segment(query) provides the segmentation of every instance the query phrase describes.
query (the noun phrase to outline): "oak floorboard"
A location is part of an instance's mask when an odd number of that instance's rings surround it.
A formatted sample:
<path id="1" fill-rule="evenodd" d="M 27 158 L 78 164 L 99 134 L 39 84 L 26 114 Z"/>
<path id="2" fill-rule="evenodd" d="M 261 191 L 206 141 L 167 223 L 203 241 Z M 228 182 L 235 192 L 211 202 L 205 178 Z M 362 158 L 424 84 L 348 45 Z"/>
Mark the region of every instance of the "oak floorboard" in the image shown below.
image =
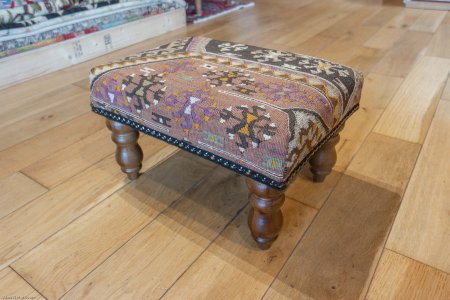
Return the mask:
<path id="1" fill-rule="evenodd" d="M 334 2 L 329 4 L 328 6 L 318 1 L 310 1 L 306 7 L 302 7 L 296 11 L 295 18 L 292 15 L 284 20 L 279 20 L 275 22 L 275 26 L 272 28 L 281 30 L 288 29 L 297 29 L 300 24 L 304 24 L 314 22 L 314 18 L 315 19 L 319 18 L 322 11 L 328 15 L 334 8 L 337 4 Z M 256 9 L 267 10 L 273 10 L 274 13 L 270 13 L 271 20 L 280 13 L 290 7 L 290 3 L 280 4 L 275 7 L 272 5 L 268 5 L 266 2 L 260 9 L 258 5 L 254 5 Z M 294 9 L 287 9 L 292 13 Z M 296 1 L 297 3 L 301 3 L 303 1 Z M 265 15 L 267 12 L 261 12 Z M 292 30 L 289 33 L 293 34 Z"/>
<path id="2" fill-rule="evenodd" d="M 403 9 L 397 7 L 389 6 L 384 6 L 378 11 L 366 18 L 362 24 L 364 25 L 381 27 L 387 23 L 387 22 L 391 22 L 394 18 L 397 18 L 403 11 Z"/>
<path id="3" fill-rule="evenodd" d="M 314 48 L 315 44 L 318 40 L 324 45 L 313 55 L 350 66 L 358 69 L 364 73 L 368 73 L 373 66 L 381 59 L 383 52 L 378 49 L 370 49 L 361 46 L 376 33 L 378 29 L 376 26 L 362 25 L 363 20 L 380 8 L 375 7 L 363 7 L 355 9 L 355 11 L 333 25 L 301 44 L 302 48 L 306 44 L 308 48 Z"/>
<path id="4" fill-rule="evenodd" d="M 375 35 L 374 35 L 366 42 L 362 45 L 365 47 L 373 48 L 388 49 L 392 48 L 396 43 L 405 33 L 407 29 L 399 28 L 384 27 L 378 30 Z"/>
<path id="5" fill-rule="evenodd" d="M 88 78 L 83 78 L 85 79 L 82 79 L 73 83 L 73 85 L 74 85 L 85 90 L 90 90 L 90 82 Z"/>
<path id="6" fill-rule="evenodd" d="M 247 189 L 242 177 L 222 168 L 218 167 L 208 175 L 206 180 L 184 195 L 160 215 L 106 261 L 66 294 L 62 299 L 125 299 L 159 299 L 177 279 L 202 253 L 247 203 Z M 197 158 L 192 160 L 196 162 L 201 159 Z M 187 293 L 184 297 L 191 297 Z"/>
<path id="7" fill-rule="evenodd" d="M 450 15 L 448 12 L 446 16 L 444 19 L 441 23 L 441 25 L 445 24 L 446 25 L 450 24 Z"/>
<path id="8" fill-rule="evenodd" d="M 36 135 L 66 122 L 91 110 L 90 107 L 86 102 L 88 98 L 88 92 L 80 89 L 83 93 L 72 95 L 60 103 L 43 111 L 39 111 L 5 126 L 0 129 L 0 151 L 12 146 Z"/>
<path id="9" fill-rule="evenodd" d="M 385 250 L 382 256 L 368 293 L 366 299 L 371 300 L 408 300 L 412 299 L 421 300 L 447 300 L 450 294 L 450 275 L 411 259 L 388 250 Z"/>
<path id="10" fill-rule="evenodd" d="M 450 244 L 448 240 L 450 232 L 450 220 L 448 214 L 449 209 L 450 181 L 450 161 L 447 154 L 450 147 L 450 101 L 441 101 L 436 112 L 434 119 L 406 191 L 397 217 L 388 241 L 386 247 L 421 262 L 444 271 L 450 274 Z"/>
<path id="11" fill-rule="evenodd" d="M 59 89 L 34 97 L 20 99 L 6 103 L 2 108 L 0 112 L 0 121 L 1 119 L 0 130 L 10 124 L 26 119 L 26 117 L 34 115 L 40 112 L 47 111 L 59 104 L 66 102 L 67 98 L 71 98 L 79 96 L 86 95 L 86 92 L 81 89 L 81 88 L 69 85 Z"/>
<path id="12" fill-rule="evenodd" d="M 281 45 L 286 45 L 290 47 L 295 47 L 321 32 L 322 31 L 333 25 L 351 13 L 355 8 L 345 1 L 337 11 L 333 9 L 334 4 L 328 5 L 328 7 L 322 3 L 317 4 L 316 11 L 312 9 L 308 11 L 309 15 L 305 18 L 301 18 L 295 19 L 296 23 L 299 25 L 297 20 L 301 20 L 301 26 L 295 26 L 295 24 L 288 24 L 292 29 L 289 33 L 275 39 L 274 42 Z M 308 27 L 308 31 L 304 29 Z"/>
<path id="13" fill-rule="evenodd" d="M 248 208 L 240 214 L 177 281 L 164 296 L 163 299 L 181 299 L 188 294 L 190 299 L 260 299 L 287 259 L 295 246 L 310 224 L 316 214 L 316 210 L 305 206 L 288 198 L 282 208 L 284 215 L 284 225 L 279 237 L 269 251 L 262 251 L 256 247 L 254 242 L 247 229 L 247 220 Z"/>
<path id="14" fill-rule="evenodd" d="M 348 167 L 345 173 L 351 176 L 372 184 L 378 186 L 382 187 L 398 194 L 403 195 L 416 162 L 417 157 L 421 148 L 419 144 L 404 141 L 374 133 L 370 133 Z"/>
<path id="15" fill-rule="evenodd" d="M 419 59 L 398 90 L 374 128 L 374 132 L 416 143 L 423 143 L 438 103 L 441 92 L 450 71 L 450 59 L 446 59 L 426 56 Z"/>
<path id="16" fill-rule="evenodd" d="M 335 38 L 328 37 L 319 35 L 315 35 L 315 36 L 301 43 L 296 46 L 295 52 L 307 55 L 318 57 L 320 52 L 324 51 L 329 45 L 335 41 Z"/>
<path id="17" fill-rule="evenodd" d="M 194 160 L 188 153 L 179 153 L 143 175 L 138 179 L 119 191 L 113 194 L 91 210 L 45 241 L 12 264 L 13 268 L 48 299 L 58 299 L 100 264 L 165 209 L 192 187 L 200 182 L 214 166 L 212 163 L 198 159 Z"/>
<path id="18" fill-rule="evenodd" d="M 375 65 L 382 59 L 385 52 L 381 49 L 370 48 L 362 47 L 358 47 L 358 51 L 357 54 L 347 60 L 345 63 L 346 64 L 360 71 L 365 75 L 369 74 Z"/>
<path id="19" fill-rule="evenodd" d="M 383 110 L 378 108 L 367 108 L 363 106 L 360 106 L 359 110 L 350 118 L 346 122 L 344 129 L 340 133 L 340 141 L 335 147 L 337 154 L 337 161 L 333 169 L 339 172 L 344 172 L 370 132 L 383 112 Z"/>
<path id="20" fill-rule="evenodd" d="M 107 156 L 115 152 L 115 146 L 111 139 L 111 133 L 106 127 L 89 136 L 84 139 L 54 153 L 45 158 L 38 161 L 23 169 L 21 172 L 48 188 L 52 188 L 78 173 L 89 167 Z"/>
<path id="21" fill-rule="evenodd" d="M 364 77 L 364 84 L 361 98 L 360 105 L 366 108 L 379 109 L 385 109 L 392 100 L 392 99 L 405 79 L 400 77 L 396 77 L 388 76 L 372 73 L 371 73 Z"/>
<path id="22" fill-rule="evenodd" d="M 341 139 L 336 148 L 338 156 L 336 165 L 334 169 L 340 172 L 344 171 L 369 133 L 371 132 L 377 121 L 403 81 L 402 78 L 393 77 L 375 74 L 371 73 L 365 77 L 365 80 L 360 103 L 360 109 L 347 121 L 343 131 L 340 133 Z"/>
<path id="23" fill-rule="evenodd" d="M 395 44 L 392 48 L 388 50 L 384 57 L 375 65 L 371 71 L 379 74 L 397 77 L 406 77 L 410 72 L 412 67 L 418 58 L 422 56 L 426 52 L 426 48 L 433 37 L 433 33 L 423 32 L 407 31 Z"/>
<path id="24" fill-rule="evenodd" d="M 3 299 L 44 299 L 40 294 L 15 272 L 11 268 L 7 268 L 0 271 L 0 298 Z"/>
<path id="25" fill-rule="evenodd" d="M 401 13 L 396 16 L 386 23 L 385 23 L 384 27 L 395 28 L 401 28 L 406 29 L 410 28 L 421 14 L 423 10 L 404 8 Z"/>
<path id="26" fill-rule="evenodd" d="M 102 129 L 105 128 L 104 118 L 102 118 L 89 112 L 58 126 L 36 135 L 26 140 L 0 152 L 0 178 L 7 176 L 24 168 L 31 164 L 73 144 Z"/>
<path id="27" fill-rule="evenodd" d="M 5 216 L 39 196 L 46 192 L 48 190 L 46 188 L 21 173 L 14 173 L 7 177 L 0 179 L 0 189 L 1 193 L 0 202 L 0 219 Z"/>
<path id="28" fill-rule="evenodd" d="M 279 45 L 274 42 L 274 37 L 281 36 L 287 33 L 283 30 L 273 29 L 261 29 L 258 35 L 250 34 L 246 36 L 241 41 L 246 44 L 257 46 L 264 48 L 271 48 L 275 49 L 276 48 L 285 51 L 289 51 L 304 54 L 303 51 L 297 48 L 291 48 L 284 45 Z"/>
<path id="29" fill-rule="evenodd" d="M 450 58 L 450 23 L 448 24 L 442 24 L 436 32 L 433 37 L 427 49 L 426 55 L 446 58 Z"/>
<path id="30" fill-rule="evenodd" d="M 331 43 L 317 55 L 329 60 L 343 64 L 348 65 L 361 71 L 364 73 L 368 73 L 373 67 L 382 57 L 384 50 L 372 48 L 367 48 L 362 46 L 365 42 L 375 34 L 377 30 L 375 27 L 365 27 L 359 26 L 345 33 L 338 39 Z"/>
<path id="31" fill-rule="evenodd" d="M 446 11 L 432 10 L 423 10 L 423 11 L 414 23 L 410 26 L 409 30 L 416 31 L 431 32 L 435 32 L 439 26 L 446 16 L 447 12 Z"/>
<path id="32" fill-rule="evenodd" d="M 449 79 L 447 81 L 446 85 L 443 90 L 443 92 L 441 96 L 442 100 L 450 100 L 450 76 Z"/>
<path id="33" fill-rule="evenodd" d="M 360 299 L 364 296 L 387 237 L 392 222 L 397 212 L 401 197 L 395 193 L 344 174 L 327 201 L 323 206 L 306 233 L 265 295 L 264 299 Z"/>
<path id="34" fill-rule="evenodd" d="M 285 193 L 286 196 L 316 209 L 320 209 L 330 194 L 341 177 L 342 174 L 339 172 L 333 171 L 326 177 L 325 181 L 321 183 L 317 183 L 313 182 L 312 178 L 312 174 L 309 169 L 309 165 L 305 163 L 305 166 L 299 172 L 296 177 L 289 186 Z"/>
<path id="35" fill-rule="evenodd" d="M 272 11 L 268 8 L 258 6 L 253 8 L 261 12 L 258 14 L 248 11 L 244 11 L 238 12 L 246 15 L 245 19 L 236 15 L 231 21 L 236 25 L 231 28 L 227 23 L 209 27 L 207 34 L 208 37 L 220 40 L 231 40 L 252 45 L 270 48 L 269 44 L 273 41 L 274 37 L 282 36 L 290 31 L 285 30 L 283 26 L 277 22 L 278 19 L 270 15 L 276 14 L 278 10 Z M 239 27 L 242 28 L 252 28 L 252 30 L 246 31 L 240 31 L 234 30 Z M 270 11 L 264 11 L 265 8 Z"/>
<path id="36" fill-rule="evenodd" d="M 363 6 L 355 10 L 355 11 L 333 25 L 324 30 L 320 32 L 317 36 L 326 37 L 336 39 L 342 39 L 343 36 L 354 36 L 354 29 L 365 28 L 377 28 L 377 26 L 363 25 L 363 21 L 367 19 L 370 16 L 380 11 L 380 8 L 376 6 Z"/>
<path id="37" fill-rule="evenodd" d="M 61 184 L 0 220 L 0 269 L 10 264 L 28 252 L 33 248 L 99 203 L 129 182 L 121 171 L 115 161 L 113 154 Z M 148 149 L 149 154 L 144 156 L 144 160 L 149 160 L 156 164 L 160 161 L 153 161 L 153 156 L 157 155 L 159 160 L 163 159 L 157 154 L 164 152 L 168 156 L 172 154 L 172 148 L 156 140 L 151 149 Z"/>
<path id="38" fill-rule="evenodd" d="M 86 77 L 88 73 L 79 74 L 71 72 L 66 72 L 63 70 L 45 75 L 5 88 L 1 89 L 0 98 L 0 106 L 8 105 L 12 102 L 18 101 L 19 103 L 23 103 L 23 101 L 33 97 L 37 97 L 59 89 L 71 83 Z"/>

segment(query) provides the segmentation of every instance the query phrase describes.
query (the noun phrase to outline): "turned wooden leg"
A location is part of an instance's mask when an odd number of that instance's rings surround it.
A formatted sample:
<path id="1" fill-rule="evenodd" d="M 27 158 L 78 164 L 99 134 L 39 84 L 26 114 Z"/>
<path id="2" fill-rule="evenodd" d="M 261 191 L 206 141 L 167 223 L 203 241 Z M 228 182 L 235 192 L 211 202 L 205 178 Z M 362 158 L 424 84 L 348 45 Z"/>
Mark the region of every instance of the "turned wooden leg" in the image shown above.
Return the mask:
<path id="1" fill-rule="evenodd" d="M 282 213 L 280 209 L 285 199 L 284 191 L 280 191 L 272 188 L 262 183 L 257 182 L 251 179 L 247 178 L 246 183 L 249 189 L 249 201 L 252 206 L 248 218 L 248 223 L 253 237 L 256 241 L 261 249 L 268 249 L 277 237 L 281 229 L 283 221 Z"/>
<path id="2" fill-rule="evenodd" d="M 112 139 L 117 146 L 116 151 L 116 160 L 120 166 L 123 172 L 127 174 L 127 175 L 130 180 L 134 180 L 138 178 L 140 170 L 142 166 L 143 153 L 141 148 L 138 143 L 139 132 L 132 128 L 119 122 L 114 121 L 107 119 L 106 122 L 107 127 L 111 130 L 112 134 Z"/>
<path id="3" fill-rule="evenodd" d="M 345 126 L 341 126 L 341 128 L 319 149 L 316 152 L 309 160 L 310 165 L 310 169 L 313 174 L 313 182 L 323 182 L 326 176 L 331 173 L 332 169 L 336 162 L 337 158 L 337 154 L 335 148 L 340 139 L 339 133 L 343 128 Z"/>

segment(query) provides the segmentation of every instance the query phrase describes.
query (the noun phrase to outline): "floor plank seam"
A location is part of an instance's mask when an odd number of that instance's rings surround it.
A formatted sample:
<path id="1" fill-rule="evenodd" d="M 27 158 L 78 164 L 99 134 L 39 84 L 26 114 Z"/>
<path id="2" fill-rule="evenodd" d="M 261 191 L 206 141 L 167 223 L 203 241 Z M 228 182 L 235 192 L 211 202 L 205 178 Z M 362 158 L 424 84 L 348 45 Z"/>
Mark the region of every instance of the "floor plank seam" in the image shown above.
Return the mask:
<path id="1" fill-rule="evenodd" d="M 290 258 L 296 249 L 300 244 L 309 230 L 309 229 L 314 223 L 316 219 L 319 215 L 322 209 L 328 201 L 334 191 L 336 187 L 342 179 L 343 176 L 341 176 L 331 190 L 325 201 L 324 201 L 319 209 L 315 208 L 313 209 L 317 210 L 317 212 L 305 230 L 303 234 L 298 241 L 294 246 L 284 262 L 273 279 L 260 299 L 263 300 L 266 295 L 278 277 L 281 272 L 287 264 Z"/>
<path id="2" fill-rule="evenodd" d="M 373 131 L 370 133 L 382 136 L 390 139 L 394 139 L 400 141 L 404 143 L 420 145 L 421 147 L 424 145 L 418 142 L 413 142 L 409 140 L 406 140 L 401 138 L 395 137 L 389 135 L 383 134 L 385 133 L 373 132 Z"/>
<path id="3" fill-rule="evenodd" d="M 66 180 L 62 181 L 54 186 L 50 188 L 51 187 L 47 187 L 39 182 L 38 183 L 42 186 L 49 190 L 55 189 L 55 188 L 64 183 L 75 177 L 81 173 L 93 167 L 101 161 L 108 158 L 109 157 L 115 155 L 114 151 L 113 149 L 113 153 L 111 153 L 100 159 L 94 163 L 77 173 L 73 174 L 72 175 L 72 176 L 66 178 Z M 175 155 L 178 151 L 175 152 L 157 163 L 151 166 L 151 168 L 145 171 L 145 172 L 149 171 L 164 162 L 168 159 L 173 155 Z M 72 146 L 73 144 L 70 145 L 43 158 L 44 159 L 48 157 L 53 154 L 68 148 Z M 25 175 L 32 180 L 37 182 L 37 180 L 29 176 L 22 172 L 22 170 L 20 172 Z M 92 135 L 88 135 L 88 136 L 81 139 L 74 143 L 74 144 L 83 140 L 86 138 L 91 136 Z M 27 166 L 22 169 L 28 168 L 27 167 L 29 166 Z M 131 181 L 127 183 L 127 184 L 131 183 Z M 94 133 L 92 134 L 94 134 L 98 132 L 98 131 Z M 39 161 L 39 160 L 35 162 L 33 163 L 35 163 Z M 157 153 L 162 150 L 159 150 Z M 119 188 L 122 189 L 123 187 Z M 116 192 L 119 191 L 118 189 Z"/>
<path id="4" fill-rule="evenodd" d="M 398 213 L 400 210 L 403 202 L 404 196 L 407 190 L 410 183 L 411 178 L 414 171 L 423 148 L 423 144 L 419 144 L 420 146 L 420 150 L 419 150 L 414 163 L 414 167 L 411 171 L 410 175 L 403 191 L 402 192 L 400 203 L 397 211 L 395 217 L 394 217 L 389 229 L 385 240 L 383 244 L 383 248 L 379 257 L 376 263 L 373 274 L 371 278 L 367 287 L 367 290 L 365 294 L 366 299 L 369 292 L 373 282 L 374 276 L 375 274 L 378 269 L 380 261 L 385 250 L 386 249 L 392 250 L 388 248 L 386 248 L 386 245 L 388 241 L 393 227 L 397 219 Z M 428 129 L 427 134 L 428 136 L 429 131 Z M 434 114 L 433 117 L 434 119 Z M 402 139 L 397 139 L 400 140 Z"/>
<path id="5" fill-rule="evenodd" d="M 56 126 L 49 128 L 45 130 L 27 138 L 16 143 L 5 148 L 1 150 L 0 149 L 0 153 L 1 153 L 10 149 L 11 148 L 15 147 L 17 145 L 25 142 L 37 136 L 45 133 L 56 128 L 61 126 L 74 120 L 75 119 L 85 115 L 91 114 L 91 112 L 87 112 L 83 113 L 65 121 L 61 123 Z"/>
<path id="6" fill-rule="evenodd" d="M 362 141 L 357 148 L 355 152 L 350 159 L 345 167 L 342 171 L 343 176 L 352 162 L 353 160 L 360 150 L 362 146 L 366 141 L 371 133 L 374 133 L 373 130 L 381 117 L 385 110 L 384 108 L 382 113 L 380 113 L 380 114 L 376 120 L 368 133 L 363 139 Z M 393 99 L 393 96 L 389 102 Z M 340 182 L 340 179 L 339 180 Z"/>
<path id="7" fill-rule="evenodd" d="M 205 181 L 208 179 L 208 175 L 212 173 L 218 166 L 214 166 L 210 171 L 206 172 L 205 176 L 200 179 L 197 183 L 193 185 L 177 198 L 169 205 L 164 209 L 155 215 L 156 216 L 147 223 L 139 230 L 134 234 L 127 239 L 124 243 L 113 252 L 109 255 L 99 264 L 79 280 L 78 283 L 73 286 L 60 296 L 58 299 L 62 298 L 73 289 L 82 281 L 98 268 L 104 263 L 110 259 L 113 255 L 127 244 L 135 237 L 146 228 L 152 224 L 157 218 L 165 212 L 176 203 L 178 203 L 186 195 L 200 186 Z M 118 190 L 112 194 L 105 199 L 105 200 L 110 197 L 116 193 L 120 191 Z M 152 167 L 153 169 L 156 165 Z"/>
<path id="8" fill-rule="evenodd" d="M 407 256 L 387 247 L 386 246 L 388 239 L 389 241 L 390 234 L 398 216 L 398 213 L 401 209 L 406 191 L 407 191 L 413 174 L 417 165 L 417 163 L 422 153 L 424 147 L 423 146 L 426 142 L 433 122 L 437 111 L 437 105 L 435 110 L 434 110 L 429 127 L 423 141 L 423 144 L 420 144 L 420 149 L 416 157 L 415 163 L 410 175 L 407 183 L 403 191 L 399 208 L 395 217 L 390 227 L 389 234 L 388 232 L 387 238 L 384 244 L 382 253 L 384 253 L 384 250 L 387 249 L 397 254 L 430 267 L 443 273 L 448 274 L 448 273 L 435 267 L 429 265 L 425 263 L 419 261 Z M 373 275 L 368 287 L 365 297 L 367 297 L 367 293 L 368 293 L 373 282 Z M 374 274 L 375 274 L 378 268 L 381 259 L 381 255 L 377 263 Z M 445 83 L 443 89 L 442 87 L 442 93 L 445 88 Z M 450 73 L 447 77 L 447 80 L 450 76 Z M 401 140 L 403 139 L 398 139 Z"/>
<path id="9" fill-rule="evenodd" d="M 371 71 L 379 64 L 382 59 L 384 59 L 387 54 L 388 54 L 388 50 L 383 50 L 383 55 L 379 57 L 379 59 L 366 71 L 368 72 L 363 74 L 366 76 L 367 76 L 370 74 L 379 74 Z M 374 48 L 364 47 L 363 45 L 360 46 L 366 49 L 376 49 Z M 394 77 L 403 78 L 405 77 L 399 76 L 391 76 Z M 385 76 L 389 76 L 391 75 L 380 74 L 379 75 Z M 383 112 L 385 109 L 384 107 Z M 392 96 L 391 100 L 393 98 Z"/>
<path id="10" fill-rule="evenodd" d="M 177 278 L 165 291 L 159 299 L 160 300 L 164 298 L 164 297 L 170 290 L 179 280 L 190 268 L 209 248 L 217 239 L 239 215 L 241 213 L 242 213 L 249 204 L 250 203 L 247 203 L 239 209 L 237 211 L 233 217 L 228 221 L 222 229 L 210 242 L 201 252 L 187 267 Z"/>
<path id="11" fill-rule="evenodd" d="M 48 193 L 50 190 L 50 189 L 46 187 L 39 182 L 38 182 L 20 171 L 16 172 L 19 173 L 28 178 L 34 182 L 35 182 L 47 190 L 43 193 L 30 200 L 22 205 L 18 206 L 17 208 L 5 215 L 1 217 L 0 216 L 0 221 L 13 213 L 18 210 L 33 202 L 37 199 Z"/>
<path id="12" fill-rule="evenodd" d="M 398 255 L 413 261 L 421 265 L 423 265 L 441 273 L 443 273 L 447 275 L 450 275 L 450 273 L 436 267 L 416 259 L 408 256 L 399 252 L 388 247 L 386 247 L 384 248 Z"/>
<path id="13" fill-rule="evenodd" d="M 27 174 L 26 174 L 21 170 L 17 172 L 28 178 L 34 182 L 38 184 L 42 187 L 46 189 L 47 189 L 47 193 L 51 188 L 47 187 L 38 181 Z"/>
<path id="14" fill-rule="evenodd" d="M 371 129 L 370 132 L 366 137 L 361 145 L 365 142 L 369 134 L 371 133 L 382 135 L 390 138 L 394 138 L 404 142 L 413 143 L 415 142 L 413 142 L 396 137 L 386 135 L 378 132 L 374 132 L 373 130 L 377 125 L 383 115 L 386 111 L 387 108 L 394 98 L 404 81 L 403 81 L 393 93 L 393 95 L 389 101 L 383 109 L 383 112 L 379 115 Z M 426 137 L 431 126 L 431 121 L 425 136 L 422 144 L 418 143 L 415 144 L 418 144 L 422 145 L 425 141 Z M 437 105 L 436 104 L 436 108 L 432 115 L 431 120 L 433 120 L 437 109 Z M 353 161 L 353 158 L 359 150 L 361 146 L 360 146 L 355 154 L 352 158 Z M 350 161 L 349 166 L 351 162 L 352 161 Z M 419 153 L 420 155 L 420 150 Z"/>
<path id="15" fill-rule="evenodd" d="M 27 168 L 28 166 L 23 168 L 19 171 L 27 177 L 38 183 L 40 185 L 49 190 L 53 189 L 69 180 L 74 177 L 85 171 L 93 166 L 97 164 L 101 161 L 115 154 L 113 149 L 112 152 L 99 159 L 96 161 L 92 162 L 92 164 L 88 166 L 87 166 L 83 169 L 81 169 L 76 173 L 73 174 L 69 177 L 53 186 L 47 186 L 43 183 L 42 183 L 37 179 L 35 179 L 24 172 L 23 173 L 23 169 Z M 69 147 L 71 147 L 73 144 L 61 150 L 53 153 L 48 156 L 47 157 L 65 150 Z M 82 141 L 84 138 L 79 141 L 78 142 Z"/>
<path id="16" fill-rule="evenodd" d="M 371 126 L 370 130 L 366 136 L 364 138 L 349 161 L 345 167 L 342 171 L 342 174 L 345 174 L 345 172 L 350 164 L 351 164 L 354 158 L 358 153 L 360 151 L 361 147 L 366 141 L 371 133 L 374 133 L 373 130 L 376 126 L 386 109 L 386 108 L 391 102 L 394 98 L 395 95 L 399 89 L 401 85 L 401 84 L 393 91 L 392 95 L 389 100 L 386 104 L 382 111 L 376 119 L 372 126 Z M 377 74 L 375 73 L 369 73 L 372 74 Z M 382 75 L 380 76 L 384 76 L 386 75 Z M 363 104 L 362 107 L 364 106 Z"/>
<path id="17" fill-rule="evenodd" d="M 440 101 L 444 100 L 443 96 L 444 96 L 445 89 L 446 89 L 448 83 L 450 86 L 450 70 L 449 72 L 446 79 L 444 81 L 443 87 L 441 89 L 439 95 L 439 101 Z M 433 114 L 433 118 L 434 120 L 434 116 Z"/>
<path id="18" fill-rule="evenodd" d="M 63 181 L 50 188 L 43 185 L 44 184 L 38 183 L 43 186 L 49 190 L 52 190 L 65 183 L 71 179 L 83 172 L 79 172 L 75 174 L 74 174 Z M 96 166 L 97 163 L 101 161 L 106 159 L 109 157 L 114 155 L 114 153 L 112 153 L 104 157 L 97 162 L 92 164 L 83 170 L 84 171 Z M 35 181 L 37 181 L 36 180 L 29 176 L 26 176 L 29 178 Z M 22 171 L 24 170 L 19 171 L 24 174 Z M 22 168 L 23 169 L 27 167 Z M 65 147 L 64 149 L 66 149 Z"/>
<path id="19" fill-rule="evenodd" d="M 81 113 L 77 115 L 75 115 L 59 124 L 53 127 L 47 129 L 32 136 L 26 138 L 6 147 L 6 148 L 0 150 L 3 151 L 4 151 L 15 146 L 16 145 L 31 139 L 32 138 L 38 135 L 48 131 L 52 129 L 56 128 L 77 118 L 83 116 L 84 114 L 91 113 L 89 112 L 84 112 L 86 113 Z M 19 122 L 21 122 L 20 120 Z"/>
<path id="20" fill-rule="evenodd" d="M 114 194 L 122 189 L 131 183 L 131 181 L 127 182 L 122 186 L 118 189 L 114 191 L 103 199 L 91 207 L 83 213 L 79 215 L 69 222 L 44 239 L 40 242 L 29 249 L 28 251 L 21 255 L 9 261 L 8 264 L 10 265 L 12 264 L 21 258 L 26 255 L 34 249 L 49 239 L 68 226 L 89 212 Z M 40 196 L 24 205 L 23 206 L 23 207 L 35 201 L 38 201 L 36 200 L 42 196 Z M 44 196 L 47 192 L 43 194 Z"/>
<path id="21" fill-rule="evenodd" d="M 42 298 L 47 300 L 49 298 L 47 298 L 34 286 L 29 282 L 10 265 L 8 267 L 14 272 L 25 282 L 31 287 L 33 288 L 33 290 L 37 292 Z"/>
<path id="22" fill-rule="evenodd" d="M 292 197 L 286 196 L 285 195 L 286 200 L 288 199 L 296 202 L 301 204 L 302 205 L 317 211 L 321 209 L 319 208 L 317 208 L 303 202 Z M 322 205 L 323 207 L 323 204 Z"/>
<path id="23" fill-rule="evenodd" d="M 373 273 L 367 285 L 367 289 L 364 294 L 364 299 L 367 299 L 368 294 L 372 285 L 375 275 L 377 271 L 382 257 L 385 251 L 387 242 L 389 238 L 390 234 L 391 231 L 395 222 L 396 217 L 397 217 L 399 209 L 398 211 L 397 209 L 397 213 L 389 227 L 388 233 L 382 247 L 382 250 L 375 262 L 375 267 L 374 265 Z M 403 200 L 403 195 L 402 198 Z M 399 208 L 400 210 L 400 205 Z"/>

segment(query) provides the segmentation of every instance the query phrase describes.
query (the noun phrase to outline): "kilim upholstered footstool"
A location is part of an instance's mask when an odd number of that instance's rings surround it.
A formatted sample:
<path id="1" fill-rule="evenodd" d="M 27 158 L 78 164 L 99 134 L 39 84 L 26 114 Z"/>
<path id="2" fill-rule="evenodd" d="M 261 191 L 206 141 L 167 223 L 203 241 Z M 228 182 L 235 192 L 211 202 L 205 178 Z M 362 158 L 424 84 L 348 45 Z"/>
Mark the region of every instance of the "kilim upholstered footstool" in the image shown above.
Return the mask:
<path id="1" fill-rule="evenodd" d="M 345 121 L 358 107 L 363 80 L 360 73 L 345 66 L 312 57 L 201 37 L 181 39 L 115 62 L 93 68 L 90 75 L 91 87 L 91 103 L 93 111 L 107 118 L 107 125 L 117 146 L 116 158 L 123 171 L 132 179 L 137 178 L 141 167 L 142 151 L 137 142 L 140 132 L 160 139 L 245 176 L 252 208 L 249 217 L 249 225 L 253 236 L 261 248 L 268 248 L 276 238 L 282 226 L 282 216 L 280 208 L 284 200 L 284 191 L 298 170 L 309 161 L 314 181 L 321 182 L 331 170 L 336 161 L 335 146 L 339 140 L 339 133 Z"/>

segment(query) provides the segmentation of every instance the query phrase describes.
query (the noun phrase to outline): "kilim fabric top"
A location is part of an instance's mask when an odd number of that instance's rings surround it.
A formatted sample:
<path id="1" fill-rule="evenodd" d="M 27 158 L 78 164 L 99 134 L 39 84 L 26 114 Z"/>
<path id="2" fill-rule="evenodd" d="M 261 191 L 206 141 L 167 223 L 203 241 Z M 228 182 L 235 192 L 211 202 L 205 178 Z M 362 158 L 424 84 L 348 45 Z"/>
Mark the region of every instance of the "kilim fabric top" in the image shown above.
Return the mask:
<path id="1" fill-rule="evenodd" d="M 320 145 L 327 141 L 351 113 L 358 108 L 363 79 L 360 73 L 348 67 L 313 57 L 201 37 L 196 37 L 179 40 L 91 70 L 91 103 L 94 112 L 131 126 L 145 133 L 159 138 L 278 189 L 283 189 L 297 169 L 302 166 Z"/>

